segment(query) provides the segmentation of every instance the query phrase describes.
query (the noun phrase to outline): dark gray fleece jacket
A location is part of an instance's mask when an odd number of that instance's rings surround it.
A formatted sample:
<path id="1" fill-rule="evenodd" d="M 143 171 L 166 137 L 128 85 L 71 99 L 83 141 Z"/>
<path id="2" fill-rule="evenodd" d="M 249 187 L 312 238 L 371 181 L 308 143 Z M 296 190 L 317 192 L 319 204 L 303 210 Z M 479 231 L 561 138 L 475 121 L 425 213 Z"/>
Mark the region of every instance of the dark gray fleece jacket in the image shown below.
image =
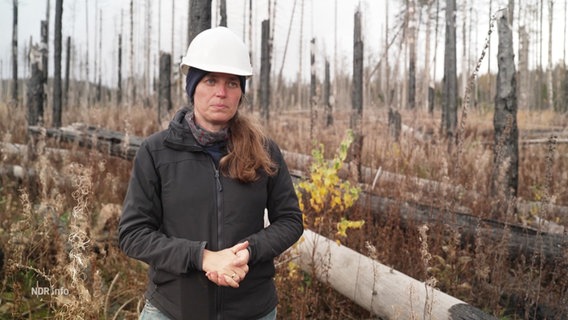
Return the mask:
<path id="1" fill-rule="evenodd" d="M 136 156 L 119 226 L 119 246 L 128 256 L 146 262 L 149 266 L 149 281 L 145 296 L 155 306 L 173 319 L 256 319 L 267 314 L 276 307 L 278 301 L 273 278 L 275 271 L 273 259 L 297 241 L 303 232 L 302 217 L 290 175 L 278 146 L 272 140 L 268 146 L 269 153 L 279 168 L 275 176 L 264 175 L 256 182 L 245 184 L 220 174 L 211 156 L 194 139 L 184 117 L 189 110 L 184 108 L 179 111 L 171 122 L 168 129 L 151 135 L 142 144 Z M 219 287 L 207 279 L 202 270 L 202 254 L 204 248 L 215 251 L 229 247 L 246 240 L 250 242 L 250 270 L 238 289 Z M 263 214 L 267 208 L 270 226 L 264 228 Z"/>

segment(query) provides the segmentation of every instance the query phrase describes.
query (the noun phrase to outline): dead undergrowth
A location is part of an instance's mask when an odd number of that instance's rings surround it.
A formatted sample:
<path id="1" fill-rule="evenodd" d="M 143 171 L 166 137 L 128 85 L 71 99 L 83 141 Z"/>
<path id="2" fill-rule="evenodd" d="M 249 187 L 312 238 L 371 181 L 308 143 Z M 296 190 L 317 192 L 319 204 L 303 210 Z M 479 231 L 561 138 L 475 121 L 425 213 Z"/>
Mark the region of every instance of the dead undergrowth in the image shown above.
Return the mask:
<path id="1" fill-rule="evenodd" d="M 26 154 L 9 153 L 0 147 L 1 166 L 19 165 L 28 173 L 22 179 L 6 174 L 0 178 L 0 242 L 5 255 L 0 292 L 0 315 L 8 319 L 136 319 L 141 306 L 146 279 L 146 266 L 123 255 L 116 246 L 117 221 L 131 168 L 130 161 L 113 158 L 99 152 L 40 138 L 33 141 L 26 135 L 24 111 L 0 104 L 0 142 L 33 145 Z M 443 221 L 429 225 L 427 229 L 408 221 L 401 223 L 400 206 L 392 205 L 378 217 L 363 206 L 349 211 L 349 219 L 367 221 L 361 229 L 349 231 L 342 243 L 389 266 L 423 281 L 435 279 L 437 288 L 502 319 L 560 319 L 568 316 L 568 274 L 568 256 L 558 256 L 554 264 L 543 263 L 540 255 L 511 257 L 506 249 L 511 235 L 506 231 L 499 242 L 489 242 L 480 233 L 471 241 L 465 241 L 461 232 Z M 458 172 L 450 172 L 455 160 L 447 154 L 447 145 L 438 133 L 440 115 L 402 111 L 403 132 L 399 142 L 389 137 L 386 109 L 365 110 L 363 128 L 363 164 L 368 167 L 411 177 L 455 185 L 479 196 L 451 195 L 435 190 L 419 190 L 410 179 L 394 182 L 379 178 L 374 191 L 399 203 L 410 201 L 446 209 L 467 208 L 472 216 L 486 219 L 491 211 L 490 176 L 493 157 L 491 147 L 492 114 L 481 110 L 470 110 Z M 360 319 L 374 316 L 338 294 L 330 287 L 294 266 L 285 255 L 277 259 L 277 282 L 280 298 L 279 319 Z M 518 200 L 568 206 L 568 145 L 521 144 L 520 151 Z M 349 120 L 348 111 L 336 111 L 333 128 L 327 128 L 317 121 L 311 121 L 308 112 L 287 110 L 273 115 L 267 130 L 283 149 L 310 155 L 313 145 L 309 137 L 311 129 L 314 138 L 325 146 L 326 158 L 331 158 L 345 134 Z M 150 110 L 136 106 L 125 110 L 99 106 L 84 110 L 68 110 L 63 119 L 64 124 L 82 122 L 138 136 L 146 136 L 161 127 L 147 117 Z M 520 112 L 518 118 L 522 140 L 544 133 L 544 129 L 555 127 L 565 131 L 567 119 L 552 112 Z M 504 212 L 493 218 L 516 224 L 533 224 L 537 216 L 568 228 L 568 216 L 537 208 L 528 216 L 520 216 Z M 53 153 L 53 148 L 67 150 Z"/>

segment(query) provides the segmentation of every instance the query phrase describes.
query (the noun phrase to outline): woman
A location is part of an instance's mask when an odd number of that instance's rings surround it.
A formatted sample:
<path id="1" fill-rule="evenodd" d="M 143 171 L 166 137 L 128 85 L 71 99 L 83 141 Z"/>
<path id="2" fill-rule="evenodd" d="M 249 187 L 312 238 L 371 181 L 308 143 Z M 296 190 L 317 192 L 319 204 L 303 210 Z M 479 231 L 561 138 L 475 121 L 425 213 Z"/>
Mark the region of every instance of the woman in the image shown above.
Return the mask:
<path id="1" fill-rule="evenodd" d="M 192 110 L 184 108 L 177 112 L 168 129 L 152 135 L 143 142 L 136 156 L 119 226 L 119 245 L 126 254 L 149 264 L 149 281 L 145 295 L 146 304 L 140 318 L 155 319 L 276 319 L 277 296 L 273 279 L 275 271 L 273 259 L 297 241 L 303 230 L 301 213 L 289 173 L 278 146 L 272 141 L 266 138 L 258 126 L 238 111 L 245 91 L 246 77 L 253 75 L 246 46 L 231 30 L 222 27 L 205 30 L 194 38 L 182 60 L 181 69 L 186 78 L 186 89 L 193 106 Z M 264 209 L 268 211 L 269 227 L 264 227 Z"/>

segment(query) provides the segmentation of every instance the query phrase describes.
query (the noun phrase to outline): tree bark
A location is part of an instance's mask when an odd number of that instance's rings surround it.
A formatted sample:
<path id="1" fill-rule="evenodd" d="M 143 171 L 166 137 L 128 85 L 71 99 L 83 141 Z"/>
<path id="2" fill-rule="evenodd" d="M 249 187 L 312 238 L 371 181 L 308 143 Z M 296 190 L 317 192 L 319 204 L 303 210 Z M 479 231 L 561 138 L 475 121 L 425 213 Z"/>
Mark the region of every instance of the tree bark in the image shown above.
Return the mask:
<path id="1" fill-rule="evenodd" d="M 361 21 L 361 13 L 358 9 L 354 15 L 354 27 L 353 60 L 353 76 L 351 97 L 352 101 L 352 108 L 350 120 L 350 128 L 353 132 L 354 138 L 353 142 L 350 148 L 349 158 L 352 163 L 354 163 L 354 169 L 353 178 L 360 182 L 361 176 L 361 157 L 363 137 L 362 134 L 362 122 L 363 100 L 363 68 L 364 46 L 362 38 Z"/>
<path id="2" fill-rule="evenodd" d="M 129 75 L 129 79 L 128 83 L 130 87 L 131 98 L 130 105 L 136 104 L 136 84 L 134 80 L 135 76 L 134 65 L 134 0 L 131 0 L 129 8 L 130 10 L 130 52 L 129 56 L 130 56 L 129 62 L 130 66 Z"/>
<path id="3" fill-rule="evenodd" d="M 316 46 L 316 39 L 312 38 L 310 42 L 311 46 L 310 53 L 310 106 L 309 104 L 310 112 L 310 141 L 314 140 L 313 133 L 315 128 L 317 113 L 316 115 L 317 98 L 316 87 L 317 89 L 316 70 L 316 60 L 315 56 Z"/>
<path id="4" fill-rule="evenodd" d="M 430 59 L 431 55 L 431 26 L 432 22 L 431 15 L 432 6 L 435 0 L 428 0 L 426 4 L 426 37 L 424 45 L 425 45 L 424 66 L 424 79 L 421 85 L 421 95 L 420 102 L 427 104 L 422 108 L 426 108 L 426 110 L 430 111 L 430 100 L 431 74 L 431 63 Z M 436 67 L 434 64 L 434 68 Z M 432 85 L 433 87 L 433 80 Z"/>
<path id="5" fill-rule="evenodd" d="M 529 45 L 529 35 L 525 26 L 520 26 L 518 31 L 520 40 L 518 63 L 519 67 L 518 75 L 519 77 L 518 82 L 518 86 L 519 98 L 518 105 L 519 109 L 524 110 L 529 110 L 528 93 L 530 91 L 529 84 L 529 54 L 530 50 Z"/>
<path id="6" fill-rule="evenodd" d="M 271 65 L 270 50 L 269 31 L 270 21 L 265 19 L 262 23 L 261 46 L 261 56 L 260 79 L 260 111 L 262 120 L 268 125 L 270 117 L 269 115 L 270 95 L 270 75 Z"/>
<path id="7" fill-rule="evenodd" d="M 63 102 L 66 107 L 68 106 L 69 81 L 70 73 L 71 50 L 71 37 L 69 36 L 67 37 L 66 46 L 66 53 L 65 74 L 65 82 L 63 91 L 64 93 L 64 102 Z"/>
<path id="8" fill-rule="evenodd" d="M 444 69 L 442 115 L 442 131 L 448 138 L 449 146 L 454 143 L 453 138 L 455 137 L 457 122 L 457 79 L 456 46 L 456 0 L 446 0 L 446 30 L 444 56 Z"/>
<path id="9" fill-rule="evenodd" d="M 549 18 L 548 16 L 549 26 L 548 53 L 548 57 L 547 80 L 547 106 L 549 110 L 554 110 L 554 98 L 553 77 L 553 73 L 552 52 L 553 16 L 553 8 L 554 0 L 548 0 Z"/>
<path id="10" fill-rule="evenodd" d="M 408 0 L 408 44 L 409 48 L 408 75 L 408 103 L 407 107 L 410 109 L 415 109 L 416 105 L 416 29 L 417 31 L 416 22 L 416 4 L 414 0 Z"/>
<path id="11" fill-rule="evenodd" d="M 160 55 L 159 65 L 160 69 L 159 74 L 158 109 L 158 123 L 160 123 L 164 115 L 172 109 L 171 92 L 171 55 L 163 52 Z"/>
<path id="12" fill-rule="evenodd" d="M 330 69 L 330 65 L 328 60 L 326 58 L 325 63 L 325 74 L 323 92 L 323 97 L 324 101 L 323 101 L 325 108 L 325 127 L 329 127 L 333 125 L 333 107 L 330 100 L 331 90 Z"/>
<path id="13" fill-rule="evenodd" d="M 118 75 L 117 86 L 117 103 L 119 106 L 122 102 L 122 32 L 118 37 L 118 64 L 117 71 Z"/>
<path id="14" fill-rule="evenodd" d="M 12 35 L 12 83 L 11 98 L 13 102 L 17 105 L 18 101 L 18 0 L 13 0 L 13 12 Z"/>
<path id="15" fill-rule="evenodd" d="M 188 36 L 187 43 L 189 47 L 189 45 L 196 35 L 205 30 L 211 28 L 211 16 L 212 0 L 189 0 L 189 15 Z"/>
<path id="16" fill-rule="evenodd" d="M 54 31 L 54 59 L 53 100 L 53 113 L 52 126 L 57 128 L 61 126 L 62 122 L 62 98 L 61 75 L 61 63 L 62 41 L 62 22 L 63 0 L 56 0 L 55 24 Z"/>
<path id="17" fill-rule="evenodd" d="M 37 45 L 33 45 L 30 49 L 31 76 L 27 83 L 28 125 L 29 126 L 43 125 L 44 87 L 44 83 L 42 65 L 42 50 Z"/>
<path id="18" fill-rule="evenodd" d="M 518 138 L 517 115 L 516 76 L 512 36 L 512 32 L 507 20 L 507 16 L 503 14 L 498 20 L 498 32 L 499 36 L 498 53 L 498 69 L 495 102 L 494 127 L 495 132 L 494 139 L 494 167 L 492 175 L 492 189 L 493 195 L 506 200 L 511 199 L 517 195 L 518 183 Z"/>

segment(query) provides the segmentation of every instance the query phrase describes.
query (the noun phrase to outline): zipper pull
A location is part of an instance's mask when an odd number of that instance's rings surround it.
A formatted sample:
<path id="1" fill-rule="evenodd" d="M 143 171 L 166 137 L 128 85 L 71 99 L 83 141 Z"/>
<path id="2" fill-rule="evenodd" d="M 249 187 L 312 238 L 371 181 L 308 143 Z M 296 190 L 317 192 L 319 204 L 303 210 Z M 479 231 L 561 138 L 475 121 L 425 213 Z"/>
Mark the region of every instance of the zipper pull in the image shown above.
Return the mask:
<path id="1" fill-rule="evenodd" d="M 217 169 L 215 169 L 215 177 L 218 191 L 221 192 L 223 190 L 222 185 L 220 179 L 219 170 Z"/>

